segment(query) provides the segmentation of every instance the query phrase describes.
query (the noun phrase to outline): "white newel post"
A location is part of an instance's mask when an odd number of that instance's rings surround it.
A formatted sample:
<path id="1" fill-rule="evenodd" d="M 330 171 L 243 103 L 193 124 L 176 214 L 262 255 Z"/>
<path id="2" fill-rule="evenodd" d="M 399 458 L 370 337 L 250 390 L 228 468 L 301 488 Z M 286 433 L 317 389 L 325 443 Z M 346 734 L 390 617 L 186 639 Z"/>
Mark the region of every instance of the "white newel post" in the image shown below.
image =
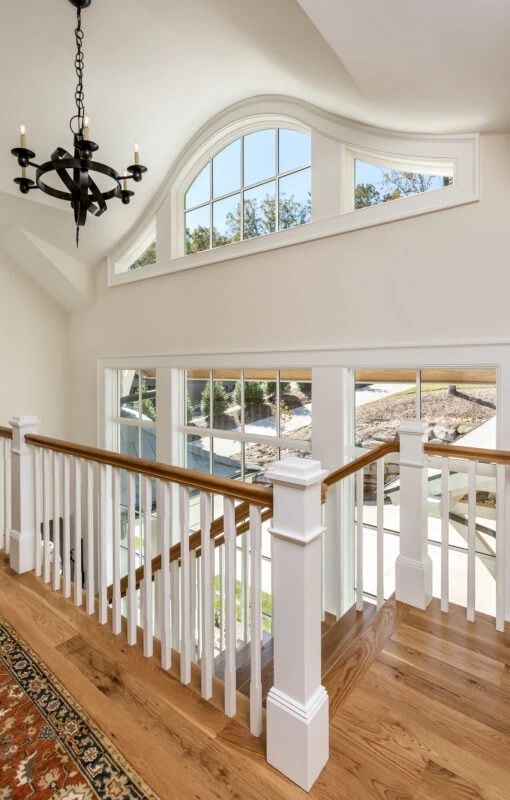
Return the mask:
<path id="1" fill-rule="evenodd" d="M 426 437 L 427 425 L 418 421 L 405 421 L 399 426 L 400 442 L 400 553 L 396 562 L 396 588 L 395 595 L 397 600 L 424 610 L 428 605 L 432 596 L 432 564 L 428 551 L 428 523 L 427 504 L 428 500 L 426 458 L 423 447 Z"/>
<path id="2" fill-rule="evenodd" d="M 10 566 L 16 573 L 22 573 L 35 569 L 35 523 L 34 514 L 35 492 L 35 468 L 33 452 L 25 442 L 25 434 L 37 434 L 39 419 L 34 416 L 20 416 L 13 418 L 10 422 L 13 432 L 11 455 L 12 528 L 11 537 Z"/>
<path id="3" fill-rule="evenodd" d="M 321 524 L 321 482 L 328 473 L 322 470 L 319 461 L 292 457 L 279 462 L 266 474 L 274 487 L 274 508 L 271 532 L 272 536 L 273 631 L 274 641 L 274 682 L 267 699 L 267 761 L 305 790 L 309 791 L 329 758 L 329 701 L 327 693 L 321 682 L 321 539 L 324 529 Z"/>

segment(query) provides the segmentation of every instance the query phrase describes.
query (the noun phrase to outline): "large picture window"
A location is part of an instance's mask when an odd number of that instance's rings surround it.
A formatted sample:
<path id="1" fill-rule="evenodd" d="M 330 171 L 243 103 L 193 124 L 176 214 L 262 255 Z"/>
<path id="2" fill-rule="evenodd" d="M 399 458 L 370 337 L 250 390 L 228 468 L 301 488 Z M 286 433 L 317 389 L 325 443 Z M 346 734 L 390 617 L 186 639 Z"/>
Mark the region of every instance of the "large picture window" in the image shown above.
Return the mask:
<path id="1" fill-rule="evenodd" d="M 271 128 L 250 133 L 237 139 L 217 153 L 192 182 L 185 194 L 185 253 L 189 254 L 257 237 L 280 230 L 295 227 L 311 221 L 311 138 L 308 133 L 287 129 Z"/>

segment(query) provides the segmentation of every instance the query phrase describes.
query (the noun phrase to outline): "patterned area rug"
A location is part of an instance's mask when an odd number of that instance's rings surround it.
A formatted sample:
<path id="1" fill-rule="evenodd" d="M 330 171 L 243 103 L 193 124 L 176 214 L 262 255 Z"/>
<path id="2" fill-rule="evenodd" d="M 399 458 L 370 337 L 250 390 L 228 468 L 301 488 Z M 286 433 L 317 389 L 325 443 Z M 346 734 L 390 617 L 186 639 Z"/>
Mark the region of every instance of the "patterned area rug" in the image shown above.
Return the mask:
<path id="1" fill-rule="evenodd" d="M 156 796 L 133 771 L 108 740 L 31 650 L 4 621 L 0 619 L 0 800 L 120 800 L 159 800 Z"/>

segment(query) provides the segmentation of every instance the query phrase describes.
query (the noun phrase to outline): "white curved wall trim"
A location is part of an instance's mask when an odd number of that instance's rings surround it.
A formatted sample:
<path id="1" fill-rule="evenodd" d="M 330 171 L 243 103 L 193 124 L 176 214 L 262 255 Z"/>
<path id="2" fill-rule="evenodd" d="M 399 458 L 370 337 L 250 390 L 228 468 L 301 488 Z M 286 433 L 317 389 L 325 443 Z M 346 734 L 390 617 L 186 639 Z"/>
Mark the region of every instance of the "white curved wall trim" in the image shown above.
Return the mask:
<path id="1" fill-rule="evenodd" d="M 201 128 L 178 157 L 159 191 L 136 226 L 108 258 L 108 282 L 110 286 L 202 266 L 331 236 L 477 201 L 479 197 L 479 134 L 437 135 L 418 135 L 378 129 L 338 117 L 302 101 L 280 96 L 264 96 L 243 101 L 228 108 Z M 312 223 L 190 255 L 182 255 L 184 238 L 184 194 L 192 181 L 213 155 L 239 136 L 267 127 L 283 127 L 312 132 Z M 357 210 L 353 209 L 354 188 L 353 171 L 355 158 L 366 158 L 384 166 L 454 176 L 454 184 L 444 188 Z M 129 272 L 119 271 L 135 248 L 155 218 L 157 222 L 157 241 L 158 263 Z"/>

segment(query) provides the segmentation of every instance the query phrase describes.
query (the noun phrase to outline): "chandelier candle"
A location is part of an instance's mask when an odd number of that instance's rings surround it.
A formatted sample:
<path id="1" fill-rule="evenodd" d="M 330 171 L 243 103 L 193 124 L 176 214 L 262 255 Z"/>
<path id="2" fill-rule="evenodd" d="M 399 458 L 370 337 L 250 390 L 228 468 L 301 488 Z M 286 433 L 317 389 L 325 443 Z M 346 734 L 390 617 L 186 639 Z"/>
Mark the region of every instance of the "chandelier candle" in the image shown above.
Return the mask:
<path id="1" fill-rule="evenodd" d="M 40 164 L 34 163 L 35 153 L 27 148 L 25 125 L 20 126 L 20 146 L 11 150 L 22 170 L 20 177 L 14 179 L 22 194 L 28 194 L 31 190 L 38 189 L 55 198 L 70 203 L 74 213 L 77 247 L 79 243 L 79 231 L 86 223 L 89 214 L 99 218 L 107 209 L 107 201 L 116 198 L 127 206 L 135 192 L 128 190 L 128 179 L 140 183 L 147 168 L 140 163 L 138 144 L 135 145 L 134 162 L 124 173 L 124 177 L 115 169 L 93 159 L 93 155 L 100 147 L 90 139 L 89 117 L 85 113 L 85 99 L 83 83 L 84 68 L 82 10 L 90 6 L 94 0 L 64 0 L 75 6 L 77 23 L 74 31 L 76 44 L 75 69 L 78 80 L 75 92 L 76 113 L 71 119 L 69 124 L 73 137 L 74 155 L 62 147 L 56 147 L 49 160 Z M 112 185 L 105 190 L 100 189 L 92 176 L 95 172 L 110 179 Z M 57 174 L 63 184 L 63 188 L 56 188 L 45 182 L 46 175 L 53 172 Z M 35 169 L 35 180 L 27 177 L 27 170 L 29 166 Z"/>

